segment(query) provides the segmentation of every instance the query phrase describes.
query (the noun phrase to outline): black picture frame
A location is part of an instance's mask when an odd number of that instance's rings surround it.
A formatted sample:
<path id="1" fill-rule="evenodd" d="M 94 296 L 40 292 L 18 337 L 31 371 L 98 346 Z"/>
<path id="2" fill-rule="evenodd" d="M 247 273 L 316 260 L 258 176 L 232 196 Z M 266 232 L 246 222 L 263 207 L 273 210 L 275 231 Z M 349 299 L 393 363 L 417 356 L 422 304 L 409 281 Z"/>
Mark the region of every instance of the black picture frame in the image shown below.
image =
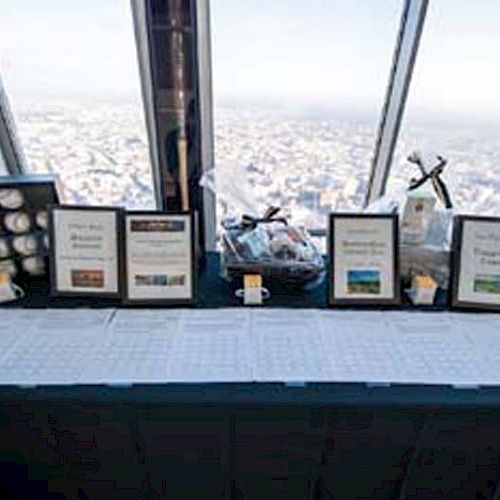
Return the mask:
<path id="1" fill-rule="evenodd" d="M 47 207 L 48 215 L 48 223 L 50 248 L 49 255 L 50 279 L 50 295 L 53 297 L 80 297 L 99 298 L 116 299 L 121 300 L 122 296 L 123 286 L 123 209 L 118 207 L 100 206 L 62 205 L 51 205 Z M 115 235 L 117 243 L 116 269 L 117 273 L 117 292 L 74 291 L 60 290 L 57 287 L 57 279 L 58 267 L 56 251 L 56 230 L 54 222 L 54 211 L 80 212 L 83 211 L 88 212 L 90 218 L 94 212 L 109 212 L 115 214 L 116 226 L 116 230 Z"/>
<path id="2" fill-rule="evenodd" d="M 379 307 L 397 307 L 401 305 L 401 281 L 399 271 L 399 219 L 397 214 L 338 213 L 331 213 L 329 219 L 328 246 L 328 271 L 327 275 L 328 283 L 328 306 L 333 307 L 362 307 L 366 308 Z M 368 298 L 364 299 L 356 298 L 351 299 L 335 297 L 335 288 L 334 283 L 335 271 L 335 261 L 334 257 L 335 247 L 334 237 L 335 231 L 335 222 L 337 219 L 360 220 L 387 220 L 391 225 L 393 257 L 393 261 L 392 268 L 394 277 L 393 282 L 393 298 Z"/>
<path id="3" fill-rule="evenodd" d="M 483 311 L 500 312 L 500 304 L 488 303 L 477 301 L 461 300 L 459 294 L 462 266 L 462 253 L 464 230 L 464 222 L 484 222 L 500 224 L 500 218 L 496 217 L 479 216 L 471 215 L 459 215 L 454 217 L 453 229 L 452 248 L 450 265 L 451 269 L 450 276 L 450 308 L 456 310 Z"/>
<path id="4" fill-rule="evenodd" d="M 197 243 L 196 224 L 196 212 L 191 212 L 181 211 L 177 212 L 145 211 L 134 211 L 132 212 L 125 212 L 123 216 L 124 246 L 124 254 L 123 277 L 124 289 L 122 297 L 122 304 L 128 306 L 157 306 L 170 307 L 187 306 L 191 307 L 197 304 L 197 300 L 198 270 L 196 248 Z M 128 271 L 129 265 L 127 251 L 127 220 L 132 217 L 184 217 L 190 220 L 190 234 L 191 272 L 191 284 L 192 294 L 191 298 L 171 299 L 162 298 L 140 299 L 136 299 L 130 298 L 129 293 Z"/>

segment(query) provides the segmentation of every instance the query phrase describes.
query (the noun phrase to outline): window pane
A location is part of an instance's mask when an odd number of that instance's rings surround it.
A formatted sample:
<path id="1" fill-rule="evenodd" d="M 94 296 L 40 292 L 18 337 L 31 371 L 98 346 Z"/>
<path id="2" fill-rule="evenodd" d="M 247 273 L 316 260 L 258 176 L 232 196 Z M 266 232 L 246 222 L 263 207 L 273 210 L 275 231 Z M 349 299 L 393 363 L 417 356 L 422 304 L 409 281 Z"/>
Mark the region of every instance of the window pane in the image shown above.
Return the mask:
<path id="1" fill-rule="evenodd" d="M 215 118 L 215 167 L 229 177 L 239 166 L 245 179 L 253 188 L 253 194 L 262 205 L 277 205 L 286 209 L 296 221 L 310 228 L 325 228 L 326 214 L 333 210 L 349 210 L 361 207 L 364 198 L 380 115 L 389 75 L 402 7 L 400 0 L 377 2 L 370 0 L 250 0 L 243 2 L 231 0 L 211 0 L 212 18 Z"/>
<path id="2" fill-rule="evenodd" d="M 449 162 L 445 178 L 457 207 L 460 211 L 480 213 L 497 213 L 500 209 L 500 29 L 500 3 L 496 0 L 482 0 L 471 2 L 459 2 L 452 0 L 438 0 L 430 3 L 414 73 L 401 134 L 393 165 L 388 189 L 406 188 L 410 176 L 418 176 L 417 168 L 407 164 L 405 159 L 412 150 L 419 149 L 428 156 L 432 153 L 442 154 Z"/>
<path id="3" fill-rule="evenodd" d="M 19 135 L 31 172 L 59 174 L 65 202 L 74 203 L 125 205 L 131 208 L 153 207 L 155 203 L 141 96 L 130 0 L 88 0 L 84 2 L 61 0 L 1 0 L 0 5 L 0 22 L 2 34 L 0 38 L 0 69 L 16 122 Z"/>

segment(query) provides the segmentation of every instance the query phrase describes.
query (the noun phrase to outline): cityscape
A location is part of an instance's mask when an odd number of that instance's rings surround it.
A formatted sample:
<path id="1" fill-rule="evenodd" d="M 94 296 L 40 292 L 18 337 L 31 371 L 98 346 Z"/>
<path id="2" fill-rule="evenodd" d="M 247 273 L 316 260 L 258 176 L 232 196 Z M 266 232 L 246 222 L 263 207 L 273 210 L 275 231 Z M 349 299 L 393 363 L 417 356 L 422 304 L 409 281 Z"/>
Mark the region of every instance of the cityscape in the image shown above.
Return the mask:
<path id="1" fill-rule="evenodd" d="M 248 106 L 219 106 L 215 114 L 215 164 L 218 178 L 224 177 L 223 189 L 218 194 L 220 203 L 219 217 L 235 214 L 252 206 L 257 213 L 269 205 L 279 206 L 296 223 L 314 229 L 325 228 L 325 215 L 332 211 L 357 211 L 363 206 L 377 131 L 378 121 L 342 118 L 311 117 L 274 108 L 265 109 Z M 131 209 L 151 208 L 155 205 L 147 137 L 141 108 L 132 104 L 114 103 L 97 103 L 90 106 L 76 102 L 32 105 L 16 110 L 17 128 L 30 171 L 36 173 L 55 173 L 58 177 L 63 202 L 125 206 Z M 491 131 L 471 127 L 427 126 L 403 126 L 388 186 L 388 193 L 403 192 L 410 178 L 419 174 L 405 159 L 412 150 L 433 151 L 450 160 L 445 176 L 457 208 L 461 212 L 489 214 L 500 211 L 500 138 Z M 235 189 L 229 193 L 228 185 Z"/>
<path id="2" fill-rule="evenodd" d="M 94 103 L 87 105 L 78 101 L 71 102 L 30 104 L 15 108 L 15 115 L 17 130 L 29 170 L 33 173 L 52 173 L 57 175 L 60 194 L 62 201 L 73 204 L 110 205 L 126 206 L 130 208 L 150 208 L 154 206 L 154 196 L 147 136 L 141 109 L 133 104 L 124 103 Z"/>

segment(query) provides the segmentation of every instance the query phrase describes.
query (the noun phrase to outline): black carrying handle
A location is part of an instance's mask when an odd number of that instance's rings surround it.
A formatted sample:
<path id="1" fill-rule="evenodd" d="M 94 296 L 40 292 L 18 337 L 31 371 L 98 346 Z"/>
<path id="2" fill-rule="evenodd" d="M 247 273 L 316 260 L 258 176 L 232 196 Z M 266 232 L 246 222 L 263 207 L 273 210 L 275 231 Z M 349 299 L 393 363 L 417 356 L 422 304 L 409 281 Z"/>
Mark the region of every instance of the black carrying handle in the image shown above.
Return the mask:
<path id="1" fill-rule="evenodd" d="M 259 224 L 263 223 L 267 223 L 278 222 L 288 226 L 288 221 L 283 217 L 275 217 L 280 212 L 281 208 L 270 206 L 265 212 L 262 218 L 258 218 L 245 214 L 242 217 L 241 221 L 239 225 L 241 228 L 251 230 L 256 228 Z"/>
<path id="2" fill-rule="evenodd" d="M 409 191 L 415 190 L 423 185 L 430 180 L 437 196 L 448 210 L 454 207 L 448 190 L 446 185 L 440 176 L 441 176 L 447 163 L 447 160 L 441 156 L 436 156 L 439 162 L 429 173 L 422 169 L 422 176 L 418 179 L 413 178 L 410 182 Z M 414 160 L 412 163 L 416 163 Z"/>

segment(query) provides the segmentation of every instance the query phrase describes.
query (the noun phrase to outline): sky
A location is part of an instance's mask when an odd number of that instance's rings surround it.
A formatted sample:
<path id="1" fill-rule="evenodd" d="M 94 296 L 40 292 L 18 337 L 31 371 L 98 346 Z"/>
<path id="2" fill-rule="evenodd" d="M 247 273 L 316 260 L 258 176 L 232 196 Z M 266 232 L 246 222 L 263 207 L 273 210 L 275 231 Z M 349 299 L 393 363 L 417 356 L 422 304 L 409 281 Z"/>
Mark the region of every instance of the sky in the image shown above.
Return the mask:
<path id="1" fill-rule="evenodd" d="M 268 102 L 361 110 L 378 114 L 384 98 L 404 0 L 211 0 L 213 45 L 214 91 L 217 103 L 240 102 Z M 0 0 L 0 71 L 8 92 L 17 99 L 73 95 L 97 95 L 103 98 L 138 98 L 140 91 L 129 0 Z M 414 114 L 479 113 L 494 117 L 500 114 L 500 0 L 431 0 L 424 34 L 409 97 L 408 109 Z"/>
<path id="2" fill-rule="evenodd" d="M 249 0 L 245 1 L 211 0 L 212 16 L 214 83 L 216 96 L 222 101 L 252 98 L 256 101 L 263 100 L 307 103 L 318 106 L 332 105 L 360 108 L 378 108 L 384 96 L 402 10 L 402 0 Z"/>
<path id="3" fill-rule="evenodd" d="M 0 72 L 9 95 L 25 98 L 50 98 L 58 96 L 100 96 L 106 99 L 139 99 L 140 87 L 132 19 L 129 0 L 0 0 Z"/>
<path id="4" fill-rule="evenodd" d="M 500 118 L 500 0 L 431 0 L 417 60 L 406 110 L 407 119 L 418 118 L 422 116 L 465 115 L 472 120 L 493 122 L 498 129 Z"/>

